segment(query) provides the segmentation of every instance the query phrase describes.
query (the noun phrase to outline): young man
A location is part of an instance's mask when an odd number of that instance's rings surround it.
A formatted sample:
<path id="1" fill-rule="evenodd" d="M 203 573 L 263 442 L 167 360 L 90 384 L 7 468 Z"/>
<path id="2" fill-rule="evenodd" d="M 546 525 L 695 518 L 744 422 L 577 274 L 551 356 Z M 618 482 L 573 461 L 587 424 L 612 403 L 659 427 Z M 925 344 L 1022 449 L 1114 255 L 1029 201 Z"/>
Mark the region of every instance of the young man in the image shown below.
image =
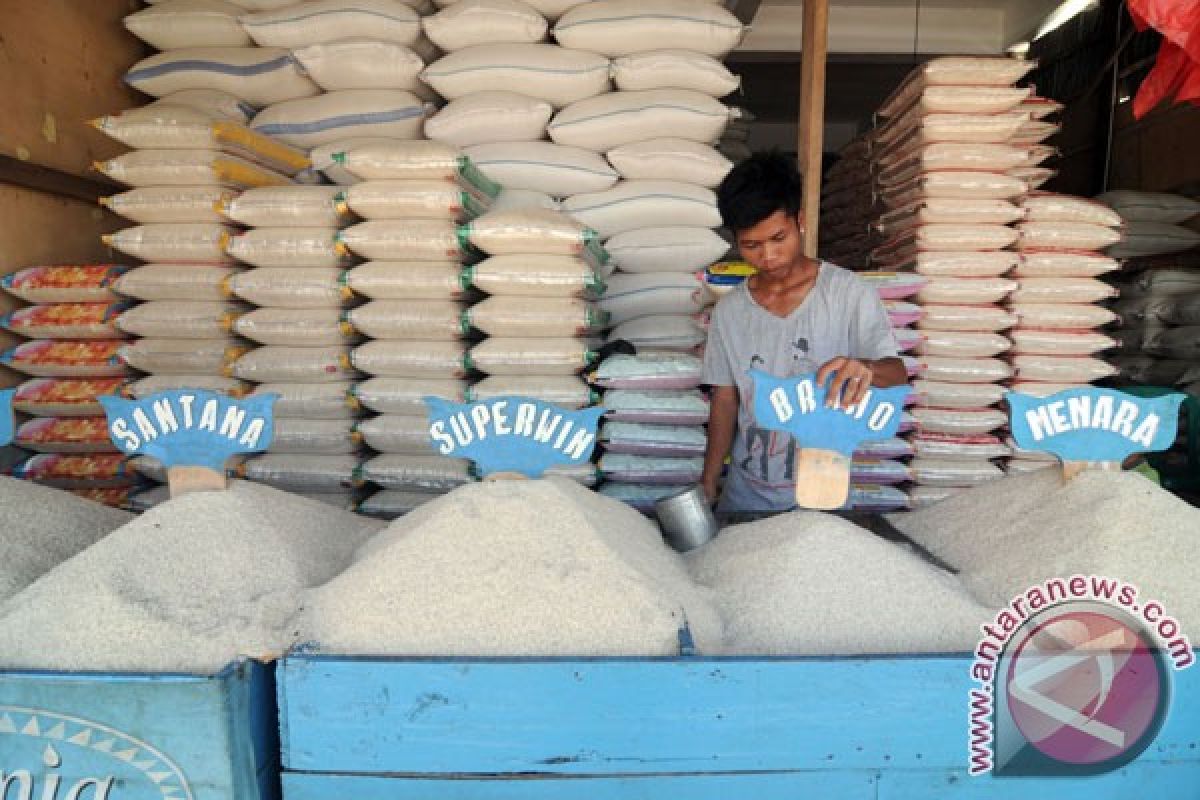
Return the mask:
<path id="1" fill-rule="evenodd" d="M 705 382 L 712 387 L 707 446 L 702 484 L 710 499 L 716 499 L 718 480 L 725 457 L 733 455 L 718 510 L 728 512 L 782 511 L 794 508 L 796 447 L 790 434 L 758 428 L 753 413 L 753 383 L 747 371 L 755 368 L 781 378 L 816 372 L 819 384 L 827 385 L 830 397 L 840 397 L 843 406 L 858 403 L 870 386 L 889 387 L 905 383 L 906 375 L 884 307 L 874 290 L 848 270 L 803 256 L 802 180 L 792 160 L 775 153 L 757 154 L 734 167 L 718 189 L 718 205 L 725 224 L 734 233 L 742 258 L 757 268 L 757 273 L 720 301 L 713 312 L 704 362 Z"/>

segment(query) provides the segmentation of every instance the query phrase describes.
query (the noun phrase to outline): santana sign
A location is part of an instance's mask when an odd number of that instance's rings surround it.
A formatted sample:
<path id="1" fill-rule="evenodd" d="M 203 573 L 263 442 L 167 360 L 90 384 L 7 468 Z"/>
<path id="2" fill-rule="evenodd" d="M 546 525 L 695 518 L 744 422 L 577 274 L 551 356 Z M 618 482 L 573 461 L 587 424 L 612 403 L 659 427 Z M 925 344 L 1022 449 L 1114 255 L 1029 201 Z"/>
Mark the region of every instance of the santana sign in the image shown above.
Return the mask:
<path id="1" fill-rule="evenodd" d="M 1077 462 L 1119 462 L 1134 452 L 1152 452 L 1168 449 L 1176 439 L 1179 408 L 1184 398 L 1183 394 L 1175 393 L 1153 398 L 1141 398 L 1118 391 L 1098 388 L 1079 388 L 1040 398 L 1016 392 L 1006 394 L 1010 412 L 1010 423 L 1014 440 L 1019 447 L 1025 450 L 1050 452 L 1064 461 Z"/>
<path id="2" fill-rule="evenodd" d="M 574 411 L 537 400 L 518 396 L 504 396 L 468 404 L 455 403 L 434 397 L 423 398 L 429 410 L 429 435 L 435 451 L 444 456 L 472 459 L 482 477 L 497 472 L 516 472 L 535 478 L 552 466 L 581 464 L 590 460 L 596 441 L 596 430 L 604 408 L 595 407 Z"/>
<path id="3" fill-rule="evenodd" d="M 204 390 L 176 390 L 152 395 L 137 401 L 111 397 L 99 397 L 107 415 L 110 438 L 122 452 L 132 455 L 147 455 L 158 459 L 165 466 L 195 466 L 221 471 L 228 457 L 240 453 L 261 452 L 269 446 L 274 435 L 273 408 L 277 395 L 263 395 L 240 400 Z"/>
<path id="4" fill-rule="evenodd" d="M 846 408 L 826 406 L 826 387 L 817 385 L 815 373 L 781 379 L 753 369 L 750 373 L 754 381 L 754 416 L 761 427 L 790 433 L 802 449 L 824 450 L 850 456 L 861 442 L 885 439 L 894 436 L 900 425 L 904 400 L 911 389 L 907 386 L 868 389 L 862 402 Z"/>

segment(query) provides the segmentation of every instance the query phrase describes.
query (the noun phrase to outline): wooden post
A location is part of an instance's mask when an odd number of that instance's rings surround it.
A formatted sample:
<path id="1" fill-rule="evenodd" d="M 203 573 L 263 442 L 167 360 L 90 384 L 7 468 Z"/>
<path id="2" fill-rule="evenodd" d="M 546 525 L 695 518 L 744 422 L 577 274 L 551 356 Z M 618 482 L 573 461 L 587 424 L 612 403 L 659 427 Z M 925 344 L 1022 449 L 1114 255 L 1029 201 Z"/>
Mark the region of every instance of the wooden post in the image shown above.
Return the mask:
<path id="1" fill-rule="evenodd" d="M 805 230 L 804 255 L 816 258 L 818 246 L 825 96 L 828 22 L 828 0 L 804 0 L 803 11 L 801 86 L 798 151 L 799 164 L 804 180 L 804 210 Z"/>

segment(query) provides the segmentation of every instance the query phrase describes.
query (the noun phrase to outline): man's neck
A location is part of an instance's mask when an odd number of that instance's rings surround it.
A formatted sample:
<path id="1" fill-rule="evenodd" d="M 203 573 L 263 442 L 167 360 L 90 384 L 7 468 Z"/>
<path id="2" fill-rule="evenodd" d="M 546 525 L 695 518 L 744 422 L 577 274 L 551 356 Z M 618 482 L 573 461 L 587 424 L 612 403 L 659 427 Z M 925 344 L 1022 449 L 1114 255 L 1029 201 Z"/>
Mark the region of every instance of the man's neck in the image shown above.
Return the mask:
<path id="1" fill-rule="evenodd" d="M 760 273 L 755 275 L 750 288 L 761 291 L 766 294 L 774 294 L 792 291 L 804 287 L 809 287 L 814 284 L 819 272 L 819 264 L 817 260 L 802 256 L 798 262 L 785 270 L 781 270 L 772 274 Z"/>

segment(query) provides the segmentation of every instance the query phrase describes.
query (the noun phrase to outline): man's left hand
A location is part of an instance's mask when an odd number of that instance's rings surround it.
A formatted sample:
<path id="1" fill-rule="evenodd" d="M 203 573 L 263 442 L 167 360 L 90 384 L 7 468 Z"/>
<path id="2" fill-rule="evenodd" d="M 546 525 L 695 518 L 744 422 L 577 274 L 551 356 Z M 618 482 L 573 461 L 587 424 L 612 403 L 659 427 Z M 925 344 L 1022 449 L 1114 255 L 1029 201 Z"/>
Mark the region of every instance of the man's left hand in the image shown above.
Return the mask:
<path id="1" fill-rule="evenodd" d="M 854 406 L 862 400 L 872 383 L 874 376 L 872 367 L 860 360 L 842 357 L 831 359 L 816 372 L 816 384 L 821 387 L 828 381 L 826 400 L 826 407 L 837 405 L 843 408 Z"/>

